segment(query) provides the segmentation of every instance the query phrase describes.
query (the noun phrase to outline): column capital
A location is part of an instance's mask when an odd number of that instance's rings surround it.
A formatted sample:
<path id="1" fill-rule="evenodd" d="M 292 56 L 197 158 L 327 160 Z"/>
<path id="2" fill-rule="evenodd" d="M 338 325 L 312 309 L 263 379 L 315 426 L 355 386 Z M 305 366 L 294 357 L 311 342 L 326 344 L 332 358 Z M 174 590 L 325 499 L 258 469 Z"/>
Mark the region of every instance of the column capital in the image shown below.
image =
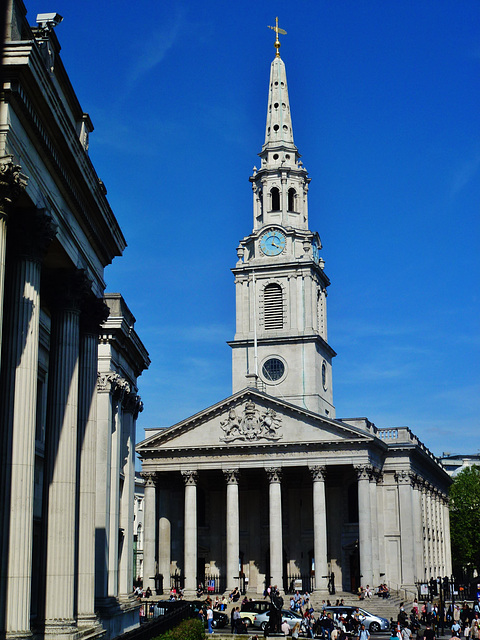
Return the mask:
<path id="1" fill-rule="evenodd" d="M 327 466 L 325 465 L 315 465 L 317 466 L 310 467 L 309 470 L 311 474 L 313 482 L 318 481 L 325 481 L 326 477 L 327 470 Z"/>
<path id="2" fill-rule="evenodd" d="M 83 333 L 89 333 L 98 336 L 100 332 L 101 326 L 108 318 L 110 311 L 108 305 L 104 302 L 103 298 L 99 298 L 92 294 L 86 297 L 83 303 L 80 318 L 80 328 Z"/>
<path id="3" fill-rule="evenodd" d="M 394 478 L 398 485 L 399 484 L 408 484 L 412 485 L 413 484 L 412 479 L 412 475 L 409 471 L 403 470 L 394 473 Z"/>
<path id="4" fill-rule="evenodd" d="M 182 470 L 181 473 L 186 487 L 187 486 L 196 486 L 198 481 L 198 472 L 195 470 Z"/>
<path id="5" fill-rule="evenodd" d="M 47 294 L 51 304 L 58 310 L 80 312 L 85 300 L 91 291 L 92 281 L 88 277 L 85 269 L 56 269 L 50 271 L 45 280 L 48 290 Z"/>
<path id="6" fill-rule="evenodd" d="M 12 206 L 26 188 L 28 179 L 25 175 L 21 173 L 21 167 L 14 164 L 12 155 L 7 155 L 0 158 L 0 218 L 7 217 Z"/>
<path id="7" fill-rule="evenodd" d="M 227 484 L 238 484 L 239 480 L 239 477 L 240 473 L 238 468 L 233 468 L 235 469 L 224 469 L 223 472 Z"/>
<path id="8" fill-rule="evenodd" d="M 123 407 L 125 412 L 133 414 L 133 418 L 136 419 L 139 413 L 143 411 L 143 403 L 139 395 L 134 392 L 130 392 L 125 394 L 123 401 Z"/>
<path id="9" fill-rule="evenodd" d="M 145 481 L 145 487 L 155 487 L 157 484 L 158 480 L 158 476 L 157 472 L 141 472 L 141 476 Z"/>
<path id="10" fill-rule="evenodd" d="M 16 256 L 39 262 L 41 262 L 49 246 L 55 237 L 57 230 L 57 226 L 52 217 L 46 210 L 34 207 L 27 209 L 17 210 L 9 222 L 8 231 L 11 246 L 14 251 Z"/>
<path id="11" fill-rule="evenodd" d="M 280 467 L 270 467 L 265 469 L 270 484 L 275 483 L 281 483 L 282 477 L 282 468 Z"/>
<path id="12" fill-rule="evenodd" d="M 369 480 L 372 475 L 374 471 L 374 467 L 370 465 L 354 465 L 354 468 L 357 475 L 357 479 L 360 480 Z"/>
<path id="13" fill-rule="evenodd" d="M 129 394 L 131 391 L 129 383 L 116 372 L 111 371 L 106 373 L 99 373 L 97 380 L 97 390 L 100 392 L 107 392 L 112 394 L 118 399 L 123 399 L 124 394 Z"/>

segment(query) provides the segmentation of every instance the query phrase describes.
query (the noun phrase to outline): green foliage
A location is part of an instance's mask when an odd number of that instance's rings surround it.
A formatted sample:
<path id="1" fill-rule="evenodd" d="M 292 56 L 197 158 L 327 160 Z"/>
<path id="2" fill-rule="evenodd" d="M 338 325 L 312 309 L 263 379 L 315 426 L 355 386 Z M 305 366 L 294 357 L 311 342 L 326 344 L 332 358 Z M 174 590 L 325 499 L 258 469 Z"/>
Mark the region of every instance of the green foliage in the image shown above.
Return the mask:
<path id="1" fill-rule="evenodd" d="M 154 640 L 204 640 L 205 636 L 204 625 L 202 621 L 198 619 L 188 619 L 181 622 L 178 626 L 155 638 Z"/>
<path id="2" fill-rule="evenodd" d="M 480 570 L 480 466 L 474 465 L 464 469 L 456 476 L 450 490 L 450 521 L 452 552 L 452 562 L 455 569 L 460 570 Z"/>

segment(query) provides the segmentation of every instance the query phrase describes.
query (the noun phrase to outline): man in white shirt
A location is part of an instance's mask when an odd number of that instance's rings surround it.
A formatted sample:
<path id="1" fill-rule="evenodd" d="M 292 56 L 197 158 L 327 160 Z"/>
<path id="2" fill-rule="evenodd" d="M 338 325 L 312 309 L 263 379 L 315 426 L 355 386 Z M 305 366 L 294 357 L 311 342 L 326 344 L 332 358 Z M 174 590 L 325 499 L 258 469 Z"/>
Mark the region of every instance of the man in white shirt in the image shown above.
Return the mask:
<path id="1" fill-rule="evenodd" d="M 213 630 L 212 626 L 213 620 L 213 611 L 210 605 L 209 605 L 206 612 L 208 631 L 209 634 L 213 634 Z"/>

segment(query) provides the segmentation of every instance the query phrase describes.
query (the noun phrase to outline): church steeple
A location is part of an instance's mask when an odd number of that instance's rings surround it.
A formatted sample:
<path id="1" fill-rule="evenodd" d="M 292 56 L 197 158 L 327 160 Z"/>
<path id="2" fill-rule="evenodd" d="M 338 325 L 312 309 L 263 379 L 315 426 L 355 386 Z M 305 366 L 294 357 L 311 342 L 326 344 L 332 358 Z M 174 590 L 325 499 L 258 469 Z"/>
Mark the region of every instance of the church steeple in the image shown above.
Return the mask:
<path id="1" fill-rule="evenodd" d="M 336 354 L 327 341 L 326 290 L 330 282 L 324 271 L 324 262 L 319 253 L 322 247 L 318 234 L 308 228 L 308 188 L 310 181 L 294 142 L 285 66 L 279 55 L 279 28 L 276 23 L 276 55 L 271 64 L 265 140 L 260 153 L 261 163 L 260 170 L 255 167 L 250 178 L 253 191 L 253 232 L 241 240 L 237 249 L 238 261 L 234 269 L 237 297 L 237 328 L 234 340 L 229 343 L 233 352 L 233 393 L 254 383 L 271 395 L 280 397 L 317 413 L 334 417 L 332 386 L 332 359 Z"/>
<path id="2" fill-rule="evenodd" d="M 289 150 L 295 152 L 297 151 L 294 143 L 286 74 L 285 64 L 280 57 L 275 57 L 271 65 L 267 116 L 265 136 L 265 142 L 262 149 L 263 153 L 269 149 L 276 149 Z"/>

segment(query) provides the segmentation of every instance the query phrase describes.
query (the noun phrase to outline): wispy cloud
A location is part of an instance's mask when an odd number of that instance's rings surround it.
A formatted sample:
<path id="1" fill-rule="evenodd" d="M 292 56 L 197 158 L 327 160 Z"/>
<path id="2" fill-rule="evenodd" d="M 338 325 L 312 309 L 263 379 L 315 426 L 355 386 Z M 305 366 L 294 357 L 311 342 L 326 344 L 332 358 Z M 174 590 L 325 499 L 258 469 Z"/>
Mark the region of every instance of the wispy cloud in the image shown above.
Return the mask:
<path id="1" fill-rule="evenodd" d="M 132 59 L 132 64 L 127 73 L 126 89 L 130 91 L 141 78 L 160 64 L 164 59 L 167 54 L 174 46 L 178 40 L 181 33 L 185 18 L 185 11 L 183 7 L 177 5 L 174 12 L 172 12 L 171 20 L 160 27 L 152 31 L 143 38 L 141 44 L 136 41 L 135 55 Z"/>
<path id="2" fill-rule="evenodd" d="M 464 162 L 461 166 L 457 167 L 453 175 L 450 193 L 451 198 L 456 196 L 474 177 L 477 173 L 480 167 L 480 152 L 474 158 Z"/>

